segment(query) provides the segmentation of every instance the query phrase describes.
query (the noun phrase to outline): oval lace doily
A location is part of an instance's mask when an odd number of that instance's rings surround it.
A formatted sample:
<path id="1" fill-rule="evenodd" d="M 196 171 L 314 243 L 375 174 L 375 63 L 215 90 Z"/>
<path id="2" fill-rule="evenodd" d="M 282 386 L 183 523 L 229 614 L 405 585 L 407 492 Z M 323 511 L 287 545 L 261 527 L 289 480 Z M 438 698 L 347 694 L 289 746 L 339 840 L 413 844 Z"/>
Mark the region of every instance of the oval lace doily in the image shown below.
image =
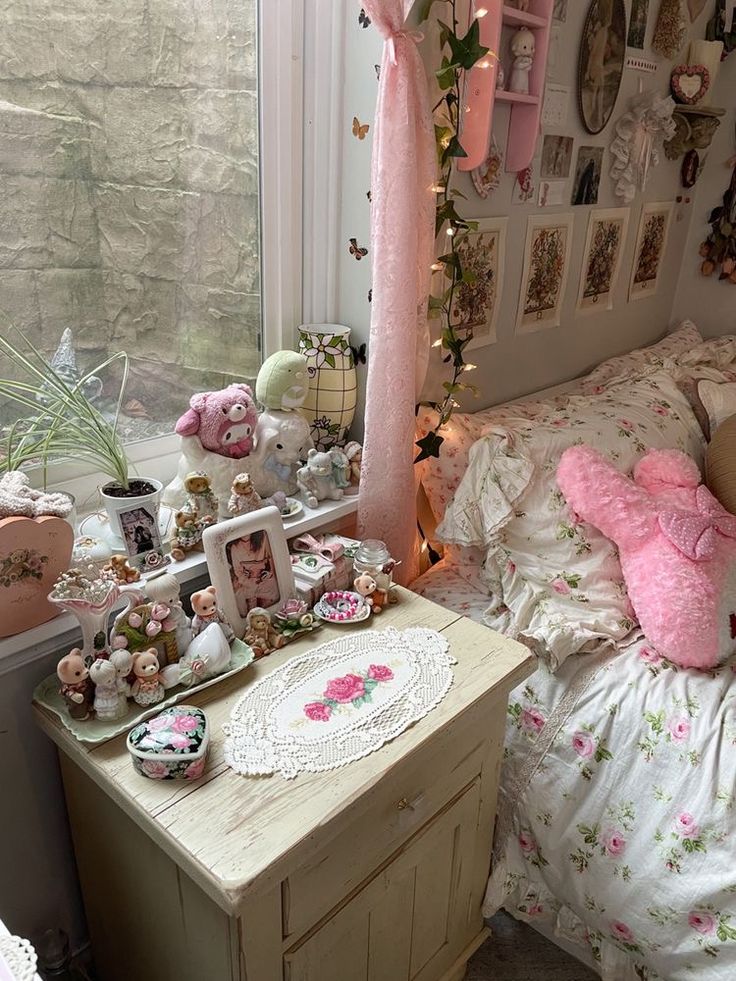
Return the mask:
<path id="1" fill-rule="evenodd" d="M 15 981 L 33 981 L 36 974 L 37 958 L 36 952 L 28 940 L 14 935 L 0 936 L 0 956 L 6 963 Z"/>
<path id="2" fill-rule="evenodd" d="M 225 760 L 234 770 L 245 775 L 264 775 L 278 772 L 289 780 L 302 771 L 318 772 L 333 769 L 370 754 L 424 716 L 443 699 L 454 678 L 450 666 L 456 662 L 448 653 L 448 642 L 440 633 L 424 628 L 392 629 L 354 633 L 332 641 L 291 660 L 253 686 L 237 703 L 226 726 Z"/>

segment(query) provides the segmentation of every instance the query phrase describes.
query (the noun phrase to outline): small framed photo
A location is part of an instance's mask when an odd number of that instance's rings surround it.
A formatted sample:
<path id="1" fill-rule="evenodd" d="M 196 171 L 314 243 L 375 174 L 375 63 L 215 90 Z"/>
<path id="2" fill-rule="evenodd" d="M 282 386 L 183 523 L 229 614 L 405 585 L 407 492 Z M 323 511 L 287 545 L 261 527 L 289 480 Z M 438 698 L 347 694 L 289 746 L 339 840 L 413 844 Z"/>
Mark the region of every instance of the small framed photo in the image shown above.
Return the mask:
<path id="1" fill-rule="evenodd" d="M 295 594 L 295 585 L 283 523 L 277 507 L 267 507 L 208 527 L 203 534 L 204 549 L 211 580 L 217 591 L 218 605 L 239 638 L 243 636 L 247 626 L 247 615 L 255 606 L 273 612 Z"/>
<path id="2" fill-rule="evenodd" d="M 647 203 L 642 208 L 634 253 L 629 292 L 629 301 L 651 297 L 656 293 L 663 260 L 666 250 L 673 202 Z"/>
<path id="3" fill-rule="evenodd" d="M 563 301 L 568 277 L 573 230 L 573 214 L 555 214 L 551 216 L 535 215 L 528 218 L 523 271 L 516 325 L 516 335 L 559 326 Z"/>
<path id="4" fill-rule="evenodd" d="M 119 518 L 126 550 L 132 564 L 143 569 L 152 569 L 164 565 L 168 561 L 164 555 L 158 519 L 157 509 L 138 506 L 126 511 L 119 512 Z"/>
<path id="5" fill-rule="evenodd" d="M 618 280 L 627 233 L 629 217 L 629 208 L 603 209 L 590 212 L 587 235 L 583 258 L 577 302 L 577 313 L 592 313 L 613 309 L 613 300 Z"/>

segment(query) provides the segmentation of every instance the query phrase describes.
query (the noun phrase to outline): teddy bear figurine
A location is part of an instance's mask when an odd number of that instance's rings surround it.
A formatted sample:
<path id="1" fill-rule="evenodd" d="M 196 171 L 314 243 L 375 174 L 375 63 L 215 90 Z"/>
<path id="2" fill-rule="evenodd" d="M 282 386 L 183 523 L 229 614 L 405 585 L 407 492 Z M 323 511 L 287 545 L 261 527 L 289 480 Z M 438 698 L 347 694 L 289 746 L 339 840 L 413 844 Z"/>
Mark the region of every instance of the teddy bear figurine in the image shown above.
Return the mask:
<path id="1" fill-rule="evenodd" d="M 133 655 L 133 672 L 135 679 L 131 688 L 131 693 L 135 703 L 143 707 L 159 703 L 164 698 L 165 692 L 157 653 L 155 647 Z"/>
<path id="2" fill-rule="evenodd" d="M 118 687 L 118 677 L 115 665 L 109 660 L 102 658 L 97 658 L 90 667 L 89 674 L 95 687 L 93 705 L 97 718 L 102 721 L 116 721 L 124 717 L 128 713 L 127 696 L 123 695 Z"/>
<path id="3" fill-rule="evenodd" d="M 270 615 L 266 610 L 255 606 L 247 615 L 247 625 L 244 640 L 252 649 L 256 658 L 266 655 L 284 646 L 285 638 L 272 627 Z"/>
<path id="4" fill-rule="evenodd" d="M 93 686 L 80 649 L 75 647 L 57 663 L 57 676 L 61 683 L 60 692 L 66 702 L 69 714 L 72 719 L 79 721 L 87 720 L 91 714 L 93 698 Z"/>
<path id="5" fill-rule="evenodd" d="M 354 588 L 363 598 L 374 614 L 380 614 L 389 601 L 389 596 L 387 590 L 378 587 L 377 580 L 368 573 L 361 573 L 354 581 Z"/>
<path id="6" fill-rule="evenodd" d="M 250 386 L 240 383 L 231 385 L 221 391 L 200 393 L 192 397 L 188 411 L 181 416 L 175 428 L 181 439 L 181 455 L 176 476 L 165 488 L 162 499 L 163 503 L 175 510 L 183 508 L 186 498 L 185 481 L 188 474 L 194 471 L 204 471 L 210 478 L 212 492 L 223 508 L 230 492 L 230 486 L 236 474 L 243 469 L 242 460 L 250 454 L 255 444 L 255 432 L 258 415 Z"/>
<path id="7" fill-rule="evenodd" d="M 203 630 L 212 623 L 218 623 L 222 629 L 229 644 L 233 640 L 235 635 L 233 630 L 218 607 L 217 602 L 216 588 L 212 585 L 202 590 L 193 593 L 190 600 L 194 614 L 192 621 L 192 632 L 194 637 L 198 636 Z"/>
<path id="8" fill-rule="evenodd" d="M 197 514 L 199 520 L 204 526 L 217 522 L 219 506 L 216 498 L 211 488 L 211 478 L 203 471 L 199 470 L 190 472 L 184 479 L 184 486 L 187 493 L 186 501 L 183 509 Z"/>
<path id="9" fill-rule="evenodd" d="M 250 475 L 245 471 L 236 476 L 232 483 L 231 492 L 227 507 L 229 514 L 235 516 L 246 514 L 259 509 L 263 506 L 263 502 L 253 485 Z"/>
<path id="10" fill-rule="evenodd" d="M 203 524 L 199 521 L 197 511 L 179 510 L 174 515 L 176 530 L 171 540 L 171 556 L 176 561 L 181 561 L 187 553 L 199 547 L 202 540 Z"/>
<path id="11" fill-rule="evenodd" d="M 140 580 L 141 574 L 139 570 L 131 567 L 125 555 L 116 554 L 111 556 L 107 564 L 103 566 L 102 572 L 106 574 L 110 578 L 120 585 L 125 585 L 134 583 Z"/>
<path id="12" fill-rule="evenodd" d="M 362 459 L 362 446 L 356 441 L 352 440 L 345 445 L 343 452 L 348 462 L 348 471 L 347 476 L 349 484 L 349 489 L 346 489 L 346 493 L 353 494 L 358 492 L 360 480 Z"/>
<path id="13" fill-rule="evenodd" d="M 722 663 L 736 651 L 736 517 L 725 510 L 702 483 L 696 462 L 678 450 L 651 450 L 638 461 L 632 478 L 622 473 L 593 447 L 582 445 L 569 448 L 562 454 L 557 473 L 557 482 L 575 518 L 589 522 L 616 544 L 631 603 L 647 640 L 667 659 L 683 667 L 710 669 Z"/>
<path id="14" fill-rule="evenodd" d="M 298 485 L 304 496 L 307 505 L 312 508 L 317 508 L 323 499 L 339 500 L 345 495 L 342 487 L 337 486 L 334 470 L 334 459 L 332 453 L 319 451 L 313 448 L 308 451 L 306 464 L 297 471 Z"/>

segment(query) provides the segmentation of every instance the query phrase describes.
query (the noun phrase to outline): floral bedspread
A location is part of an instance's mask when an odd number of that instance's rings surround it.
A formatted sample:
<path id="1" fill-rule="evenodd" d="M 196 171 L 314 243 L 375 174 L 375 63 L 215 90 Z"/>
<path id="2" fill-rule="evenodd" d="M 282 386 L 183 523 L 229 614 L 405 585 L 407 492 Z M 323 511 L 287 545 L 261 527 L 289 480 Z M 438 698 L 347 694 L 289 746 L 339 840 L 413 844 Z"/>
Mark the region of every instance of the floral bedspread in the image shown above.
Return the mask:
<path id="1" fill-rule="evenodd" d="M 709 674 L 675 668 L 641 639 L 627 648 L 571 656 L 554 676 L 544 667 L 511 694 L 494 861 L 484 912 L 489 916 L 500 906 L 574 948 L 609 981 L 685 981 L 733 981 L 736 976 L 736 666 L 729 665 Z M 438 577 L 424 576 L 418 589 L 437 601 L 434 587 L 460 592 L 461 581 L 448 580 L 447 568 Z M 479 620 L 480 597 L 470 603 L 467 591 L 463 601 Z"/>

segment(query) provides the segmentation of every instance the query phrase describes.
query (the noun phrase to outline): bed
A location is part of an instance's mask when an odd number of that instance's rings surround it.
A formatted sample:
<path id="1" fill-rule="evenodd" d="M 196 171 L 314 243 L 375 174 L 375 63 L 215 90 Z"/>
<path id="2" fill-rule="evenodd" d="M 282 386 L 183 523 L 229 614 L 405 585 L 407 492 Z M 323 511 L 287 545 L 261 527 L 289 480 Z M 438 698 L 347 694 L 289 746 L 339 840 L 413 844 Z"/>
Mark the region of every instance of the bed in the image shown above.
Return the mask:
<path id="1" fill-rule="evenodd" d="M 423 485 L 445 543 L 445 557 L 415 582 L 414 589 L 433 600 L 522 640 L 539 653 L 539 670 L 511 695 L 493 863 L 484 912 L 488 917 L 502 906 L 593 967 L 605 980 L 736 979 L 736 663 L 705 674 L 675 667 L 642 638 L 616 570 L 617 558 L 610 542 L 570 518 L 554 487 L 554 472 L 560 451 L 573 442 L 593 441 L 625 471 L 651 446 L 683 448 L 701 461 L 704 448 L 704 407 L 698 404 L 699 381 L 728 385 L 736 376 L 736 338 L 704 342 L 689 323 L 655 346 L 605 364 L 562 394 L 455 417 L 440 459 L 424 466 Z M 419 424 L 431 426 L 429 414 Z"/>

